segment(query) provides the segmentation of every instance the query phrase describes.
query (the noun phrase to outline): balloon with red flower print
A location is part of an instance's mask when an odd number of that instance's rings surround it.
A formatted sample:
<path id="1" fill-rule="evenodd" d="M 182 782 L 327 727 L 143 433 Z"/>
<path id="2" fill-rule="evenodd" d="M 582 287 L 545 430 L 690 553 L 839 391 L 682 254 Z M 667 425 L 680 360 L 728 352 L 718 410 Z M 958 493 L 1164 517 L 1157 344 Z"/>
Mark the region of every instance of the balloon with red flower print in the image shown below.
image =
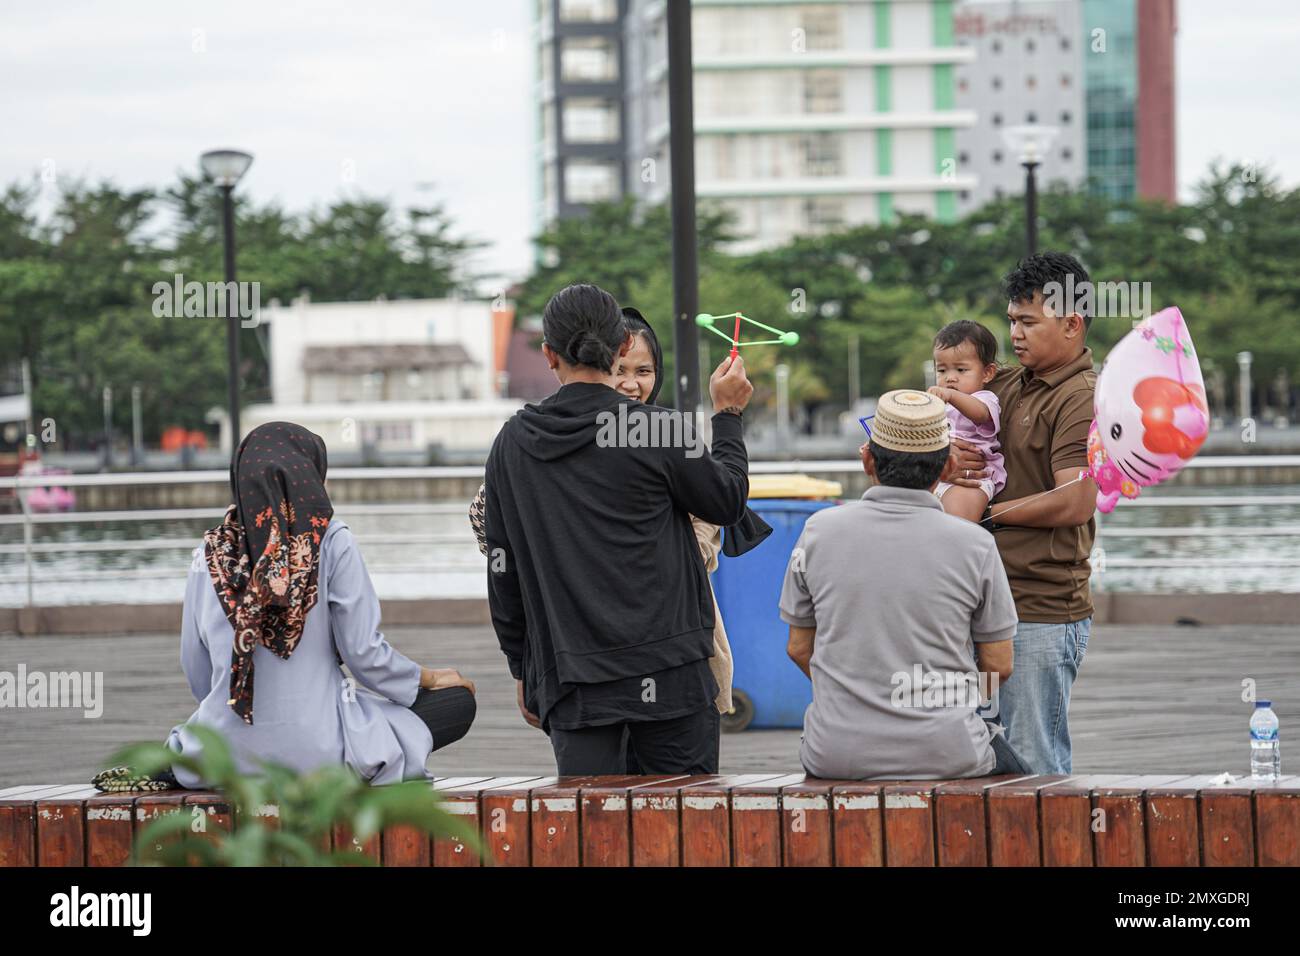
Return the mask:
<path id="1" fill-rule="evenodd" d="M 1196 454 L 1207 436 L 1209 420 L 1204 383 L 1189 331 L 1179 309 L 1172 306 L 1144 319 L 1111 350 L 1097 379 L 1094 402 L 1094 419 L 1089 430 L 1087 452 L 1090 476 L 1098 483 L 1097 508 L 1104 513 L 1112 512 L 1120 496 L 1136 498 L 1143 487 L 1154 485 L 1174 475 Z"/>

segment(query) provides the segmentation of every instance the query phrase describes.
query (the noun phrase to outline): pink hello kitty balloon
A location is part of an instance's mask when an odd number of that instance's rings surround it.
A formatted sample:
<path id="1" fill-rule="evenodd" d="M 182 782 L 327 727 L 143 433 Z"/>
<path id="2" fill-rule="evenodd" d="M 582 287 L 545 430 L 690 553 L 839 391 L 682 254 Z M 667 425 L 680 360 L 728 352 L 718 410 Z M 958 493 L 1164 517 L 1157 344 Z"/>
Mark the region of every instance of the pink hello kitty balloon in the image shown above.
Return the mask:
<path id="1" fill-rule="evenodd" d="M 1120 497 L 1137 498 L 1140 488 L 1156 484 L 1176 473 L 1199 450 L 1208 432 L 1208 411 L 1203 380 L 1191 338 L 1180 311 L 1173 306 L 1143 320 L 1111 350 L 1097 379 L 1094 403 L 1094 419 L 1089 430 L 1087 451 L 1090 475 L 1098 484 L 1097 507 L 1103 513 L 1111 513 Z"/>

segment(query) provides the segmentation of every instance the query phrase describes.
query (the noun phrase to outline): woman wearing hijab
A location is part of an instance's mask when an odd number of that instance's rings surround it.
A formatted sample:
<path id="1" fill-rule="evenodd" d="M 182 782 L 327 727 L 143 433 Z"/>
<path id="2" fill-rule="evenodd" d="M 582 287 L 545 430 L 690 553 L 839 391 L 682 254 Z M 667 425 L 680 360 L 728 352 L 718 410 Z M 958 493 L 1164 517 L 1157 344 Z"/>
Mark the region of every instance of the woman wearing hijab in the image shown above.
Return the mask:
<path id="1" fill-rule="evenodd" d="M 560 774 L 624 773 L 627 737 L 647 773 L 714 773 L 718 766 L 718 685 L 709 666 L 714 650 L 715 606 L 689 514 L 719 525 L 734 525 L 746 514 L 748 467 L 740 415 L 752 392 L 741 361 L 724 360 L 709 381 L 714 407 L 712 453 L 690 440 L 673 446 L 601 439 L 602 430 L 621 415 L 646 414 L 649 409 L 613 388 L 615 365 L 635 344 L 613 297 L 595 286 L 570 286 L 553 296 L 543 313 L 544 353 L 562 386 L 553 396 L 525 408 L 501 428 L 487 462 L 484 528 L 489 557 L 488 592 L 494 627 L 518 689 L 519 707 L 526 721 L 549 732 Z"/>
<path id="2" fill-rule="evenodd" d="M 474 685 L 453 670 L 424 668 L 394 649 L 379 630 L 380 605 L 349 526 L 336 519 L 325 486 L 327 452 L 321 438 L 295 423 L 273 422 L 256 427 L 242 442 L 231 464 L 232 502 L 221 524 L 207 532 L 191 566 L 183 609 L 180 661 L 199 707 L 186 723 L 173 729 L 166 745 L 187 755 L 201 749 L 188 728 L 198 723 L 218 731 L 229 740 L 242 772 L 257 772 L 259 759 L 306 771 L 325 765 L 345 764 L 374 785 L 429 777 L 424 764 L 429 754 L 465 735 L 475 715 Z M 205 783 L 183 767 L 172 767 L 179 784 L 195 789 Z"/>

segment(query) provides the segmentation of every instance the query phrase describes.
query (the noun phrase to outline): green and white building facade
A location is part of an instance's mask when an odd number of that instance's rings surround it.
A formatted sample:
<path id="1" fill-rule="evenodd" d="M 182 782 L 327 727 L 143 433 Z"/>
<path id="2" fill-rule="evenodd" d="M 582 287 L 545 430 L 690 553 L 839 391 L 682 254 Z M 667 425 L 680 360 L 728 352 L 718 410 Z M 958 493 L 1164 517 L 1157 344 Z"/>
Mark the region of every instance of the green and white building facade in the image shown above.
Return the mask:
<path id="1" fill-rule="evenodd" d="M 736 251 L 780 244 L 793 237 L 856 224 L 887 221 L 911 212 L 948 222 L 958 217 L 958 193 L 975 189 L 977 177 L 957 163 L 957 132 L 975 125 L 975 111 L 957 108 L 955 72 L 976 54 L 955 42 L 953 0 L 853 0 L 822 2 L 696 0 L 692 5 L 697 196 L 732 209 L 744 239 Z M 585 202 L 631 194 L 661 202 L 669 192 L 666 0 L 539 0 L 538 55 L 552 65 L 539 71 L 539 219 L 578 213 Z M 566 94 L 565 84 L 545 81 L 563 75 L 567 47 L 580 52 L 591 76 L 607 84 Z M 602 142 L 569 143 L 565 134 L 575 128 L 604 135 Z M 581 124 L 566 121 L 576 102 L 585 119 Z M 594 64 L 592 47 L 601 45 L 607 60 Z"/>

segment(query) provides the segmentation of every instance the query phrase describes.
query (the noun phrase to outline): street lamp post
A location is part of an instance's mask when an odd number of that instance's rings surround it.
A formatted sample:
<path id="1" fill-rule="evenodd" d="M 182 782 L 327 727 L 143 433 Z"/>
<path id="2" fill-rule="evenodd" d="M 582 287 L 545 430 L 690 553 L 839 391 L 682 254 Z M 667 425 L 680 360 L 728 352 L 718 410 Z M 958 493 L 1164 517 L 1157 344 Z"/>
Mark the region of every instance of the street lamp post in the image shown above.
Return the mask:
<path id="1" fill-rule="evenodd" d="M 673 330 L 675 367 L 677 375 L 675 394 L 677 409 L 694 415 L 701 402 L 701 382 L 697 369 L 699 334 L 695 319 L 698 310 L 698 279 L 696 206 L 694 166 L 693 77 L 690 3 L 670 2 L 667 6 L 667 26 L 671 187 L 672 258 L 674 314 Z"/>
<path id="2" fill-rule="evenodd" d="M 227 328 L 228 399 L 232 453 L 238 446 L 240 438 L 239 373 L 239 322 L 236 280 L 233 189 L 252 163 L 253 158 L 250 154 L 235 150 L 224 149 L 205 152 L 200 158 L 201 166 L 206 177 L 221 189 L 223 200 L 224 269 Z"/>
<path id="3" fill-rule="evenodd" d="M 1025 194 L 1027 255 L 1035 255 L 1037 248 L 1037 185 L 1035 172 L 1059 131 L 1058 127 L 1030 124 L 1005 127 L 1002 132 L 1003 140 L 1010 151 L 1017 156 L 1026 173 Z"/>

